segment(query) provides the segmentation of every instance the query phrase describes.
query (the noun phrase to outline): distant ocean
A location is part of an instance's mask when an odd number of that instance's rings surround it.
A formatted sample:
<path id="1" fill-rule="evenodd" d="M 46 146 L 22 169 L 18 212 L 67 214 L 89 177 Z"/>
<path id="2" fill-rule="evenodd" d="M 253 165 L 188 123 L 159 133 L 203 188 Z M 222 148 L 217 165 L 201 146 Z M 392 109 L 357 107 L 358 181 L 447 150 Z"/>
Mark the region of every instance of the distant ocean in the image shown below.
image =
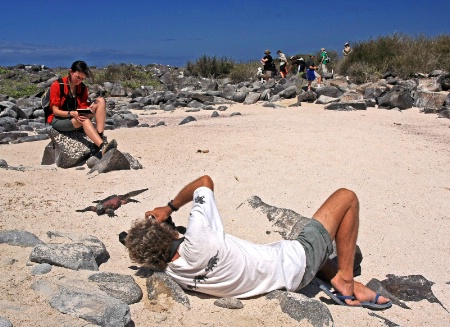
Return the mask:
<path id="1" fill-rule="evenodd" d="M 196 58 L 181 57 L 183 56 L 170 58 L 154 57 L 130 54 L 129 56 L 118 56 L 96 53 L 87 55 L 73 56 L 69 54 L 59 55 L 48 55 L 16 54 L 0 53 L 0 66 L 6 67 L 11 66 L 16 66 L 17 64 L 34 65 L 44 65 L 51 68 L 62 67 L 68 67 L 76 60 L 85 60 L 89 66 L 103 67 L 112 64 L 133 64 L 140 65 L 157 64 L 181 67 L 184 67 L 189 60 L 194 61 Z"/>

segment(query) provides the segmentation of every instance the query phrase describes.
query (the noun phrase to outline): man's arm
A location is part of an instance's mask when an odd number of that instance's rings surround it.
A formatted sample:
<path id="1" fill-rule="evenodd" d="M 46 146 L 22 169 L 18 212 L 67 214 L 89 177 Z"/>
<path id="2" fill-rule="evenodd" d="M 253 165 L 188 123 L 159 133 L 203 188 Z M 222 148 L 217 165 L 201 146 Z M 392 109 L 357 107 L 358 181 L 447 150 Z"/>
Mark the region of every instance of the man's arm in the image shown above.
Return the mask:
<path id="1" fill-rule="evenodd" d="M 177 210 L 186 204 L 192 201 L 194 192 L 197 188 L 204 186 L 214 191 L 214 184 L 211 178 L 207 174 L 195 180 L 184 187 L 171 202 L 172 207 L 176 208 Z M 165 205 L 167 206 L 154 208 L 154 209 L 145 213 L 145 218 L 149 218 L 151 216 L 155 217 L 157 221 L 162 222 L 166 220 L 170 216 L 173 211 L 169 205 Z"/>

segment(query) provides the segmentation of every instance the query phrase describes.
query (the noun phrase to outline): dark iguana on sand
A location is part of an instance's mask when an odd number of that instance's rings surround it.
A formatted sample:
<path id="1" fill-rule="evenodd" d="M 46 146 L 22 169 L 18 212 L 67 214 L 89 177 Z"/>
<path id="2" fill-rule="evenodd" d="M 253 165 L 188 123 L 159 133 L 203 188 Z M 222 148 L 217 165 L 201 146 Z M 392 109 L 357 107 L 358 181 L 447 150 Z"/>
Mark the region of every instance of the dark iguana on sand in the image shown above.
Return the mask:
<path id="1" fill-rule="evenodd" d="M 144 189 L 133 191 L 123 195 L 112 195 L 102 200 L 93 201 L 93 203 L 97 203 L 96 206 L 89 206 L 84 209 L 75 210 L 78 212 L 83 212 L 92 211 L 97 213 L 97 215 L 102 215 L 106 213 L 109 217 L 116 216 L 114 211 L 123 205 L 131 202 L 138 203 L 138 200 L 131 199 L 131 197 L 135 196 L 148 190 L 148 188 Z"/>

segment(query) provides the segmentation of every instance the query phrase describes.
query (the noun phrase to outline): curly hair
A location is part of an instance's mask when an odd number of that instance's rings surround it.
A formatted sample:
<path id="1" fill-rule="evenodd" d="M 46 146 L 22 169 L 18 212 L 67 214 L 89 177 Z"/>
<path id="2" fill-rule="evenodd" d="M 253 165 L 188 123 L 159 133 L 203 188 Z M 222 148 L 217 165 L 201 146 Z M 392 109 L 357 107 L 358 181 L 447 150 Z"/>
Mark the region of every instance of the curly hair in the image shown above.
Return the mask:
<path id="1" fill-rule="evenodd" d="M 125 245 L 128 250 L 130 259 L 136 263 L 144 265 L 153 269 L 157 269 L 164 270 L 171 258 L 169 258 L 172 241 L 178 238 L 178 232 L 169 225 L 165 223 L 160 223 L 153 219 L 143 219 L 134 222 L 125 239 Z"/>

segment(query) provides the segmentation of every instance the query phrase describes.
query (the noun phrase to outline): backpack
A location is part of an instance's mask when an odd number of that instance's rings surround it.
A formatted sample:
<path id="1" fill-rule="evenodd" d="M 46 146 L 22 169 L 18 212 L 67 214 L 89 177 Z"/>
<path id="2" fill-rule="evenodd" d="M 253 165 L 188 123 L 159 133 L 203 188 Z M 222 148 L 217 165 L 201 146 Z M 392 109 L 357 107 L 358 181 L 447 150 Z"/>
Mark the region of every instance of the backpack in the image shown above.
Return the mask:
<path id="1" fill-rule="evenodd" d="M 50 92 L 51 86 L 47 88 L 47 89 L 44 93 L 41 98 L 41 107 L 43 108 L 45 116 L 45 123 L 47 123 L 47 120 L 51 113 L 52 113 L 52 109 L 50 107 Z M 64 95 L 65 97 L 64 89 L 64 85 L 65 85 L 61 77 L 57 80 L 60 87 L 60 98 L 61 100 Z M 80 93 L 77 93 L 76 96 L 82 96 L 85 90 L 85 86 L 82 82 L 81 85 L 81 89 Z"/>

